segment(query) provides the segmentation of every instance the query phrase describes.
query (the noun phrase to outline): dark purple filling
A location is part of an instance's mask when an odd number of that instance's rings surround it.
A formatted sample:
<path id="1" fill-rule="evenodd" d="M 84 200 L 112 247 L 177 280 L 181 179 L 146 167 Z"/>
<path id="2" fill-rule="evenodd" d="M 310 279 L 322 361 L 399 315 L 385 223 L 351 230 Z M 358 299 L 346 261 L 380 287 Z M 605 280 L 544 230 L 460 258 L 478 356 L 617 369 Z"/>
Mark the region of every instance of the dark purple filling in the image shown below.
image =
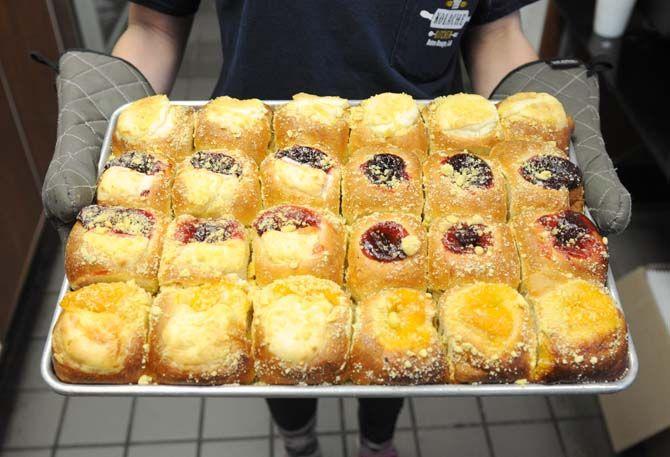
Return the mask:
<path id="1" fill-rule="evenodd" d="M 443 246 L 450 251 L 458 254 L 471 253 L 475 252 L 475 247 L 480 247 L 486 249 L 492 245 L 492 236 L 490 232 L 484 224 L 472 224 L 460 223 L 451 227 L 444 235 L 442 239 Z"/>
<path id="2" fill-rule="evenodd" d="M 274 156 L 279 159 L 287 158 L 301 164 L 309 165 L 314 168 L 319 169 L 327 173 L 333 167 L 332 160 L 325 153 L 317 149 L 305 146 L 294 146 L 289 148 L 278 151 Z"/>
<path id="3" fill-rule="evenodd" d="M 198 168 L 205 169 L 212 172 L 227 175 L 234 175 L 238 177 L 242 176 L 242 167 L 235 158 L 223 153 L 200 151 L 194 154 L 190 160 L 191 164 L 194 168 Z"/>
<path id="4" fill-rule="evenodd" d="M 240 224 L 232 220 L 220 222 L 207 221 L 203 222 L 195 220 L 186 222 L 181 224 L 178 229 L 175 236 L 177 240 L 183 243 L 195 242 L 220 243 L 232 238 L 242 238 L 242 232 Z"/>
<path id="5" fill-rule="evenodd" d="M 407 255 L 402 249 L 402 239 L 409 235 L 407 231 L 402 225 L 392 221 L 384 221 L 376 224 L 371 227 L 361 236 L 360 243 L 362 251 L 367 257 L 380 262 L 391 262 L 406 259 Z"/>
<path id="6" fill-rule="evenodd" d="M 594 224 L 584 214 L 569 210 L 554 214 L 546 215 L 539 218 L 538 221 L 546 230 L 550 231 L 553 238 L 553 245 L 573 257 L 584 258 L 588 257 L 591 251 L 595 250 L 599 237 L 598 232 Z"/>
<path id="7" fill-rule="evenodd" d="M 406 164 L 403 158 L 393 154 L 383 153 L 381 154 L 375 154 L 373 158 L 363 163 L 360 167 L 362 171 L 370 182 L 377 185 L 384 185 L 388 187 L 393 187 L 394 183 L 400 181 L 408 180 L 409 176 L 406 170 Z"/>
<path id="8" fill-rule="evenodd" d="M 471 154 L 461 153 L 449 157 L 443 160 L 442 164 L 448 163 L 452 166 L 455 172 L 467 177 L 467 184 L 473 186 L 484 188 L 488 188 L 492 186 L 493 182 L 493 174 L 491 168 L 485 161 L 478 157 Z"/>
<path id="9" fill-rule="evenodd" d="M 582 184 L 582 176 L 578 167 L 567 159 L 556 156 L 543 155 L 533 157 L 524 162 L 519 171 L 524 179 L 533 184 L 539 185 L 551 189 L 555 189 L 566 188 L 570 190 L 574 189 Z"/>
<path id="10" fill-rule="evenodd" d="M 90 205 L 82 209 L 78 214 L 77 219 L 86 230 L 102 227 L 106 228 L 113 232 L 118 234 L 150 236 L 153 229 L 155 218 L 152 213 L 144 210 L 118 207 L 106 207 L 98 205 Z"/>
<path id="11" fill-rule="evenodd" d="M 319 224 L 320 220 L 319 216 L 312 211 L 306 208 L 295 206 L 288 205 L 282 206 L 266 211 L 254 222 L 254 227 L 260 237 L 267 231 L 272 230 L 280 231 L 283 227 L 292 226 L 296 229 L 315 226 Z"/>
<path id="12" fill-rule="evenodd" d="M 104 165 L 104 171 L 111 167 L 125 167 L 143 174 L 150 175 L 156 174 L 166 168 L 166 164 L 163 162 L 158 160 L 152 155 L 141 152 L 132 151 L 111 159 Z"/>

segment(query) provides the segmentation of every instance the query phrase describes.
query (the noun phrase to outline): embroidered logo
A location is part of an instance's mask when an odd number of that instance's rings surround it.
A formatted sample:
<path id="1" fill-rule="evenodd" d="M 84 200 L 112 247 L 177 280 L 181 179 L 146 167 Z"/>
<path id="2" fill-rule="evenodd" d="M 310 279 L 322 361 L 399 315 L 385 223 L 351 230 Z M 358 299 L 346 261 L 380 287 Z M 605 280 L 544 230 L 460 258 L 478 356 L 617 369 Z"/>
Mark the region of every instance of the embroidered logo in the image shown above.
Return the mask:
<path id="1" fill-rule="evenodd" d="M 428 33 L 428 38 L 426 42 L 426 46 L 433 47 L 448 47 L 452 46 L 454 38 L 458 37 L 462 29 L 470 20 L 470 13 L 467 7 L 469 3 L 465 0 L 448 0 L 445 5 L 450 9 L 439 8 L 433 13 L 422 9 L 419 13 L 420 17 L 429 20 L 431 29 Z"/>

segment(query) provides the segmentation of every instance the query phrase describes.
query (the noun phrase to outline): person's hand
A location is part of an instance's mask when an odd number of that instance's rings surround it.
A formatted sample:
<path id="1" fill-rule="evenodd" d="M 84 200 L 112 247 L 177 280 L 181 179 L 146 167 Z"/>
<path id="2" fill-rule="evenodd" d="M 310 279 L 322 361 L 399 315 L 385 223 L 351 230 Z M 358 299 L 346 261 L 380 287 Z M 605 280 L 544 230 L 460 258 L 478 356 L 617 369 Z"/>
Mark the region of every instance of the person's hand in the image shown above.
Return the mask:
<path id="1" fill-rule="evenodd" d="M 572 116 L 575 124 L 572 140 L 577 161 L 583 173 L 586 205 L 599 228 L 603 234 L 620 233 L 627 227 L 631 216 L 631 196 L 619 180 L 611 160 L 606 151 L 600 128 L 598 76 L 584 65 L 575 61 L 563 61 L 549 62 L 537 61 L 523 66 L 508 74 L 493 92 L 490 98 L 499 100 L 518 92 L 547 92 L 562 102 L 568 114 Z"/>
<path id="2" fill-rule="evenodd" d="M 94 201 L 98 162 L 100 157 L 101 147 L 110 117 L 119 106 L 155 93 L 142 74 L 134 67 L 121 59 L 103 54 L 87 51 L 68 51 L 59 58 L 57 83 L 59 110 L 57 137 L 54 154 L 46 175 L 42 191 L 42 197 L 46 216 L 56 227 L 62 239 L 66 237 L 80 209 Z"/>

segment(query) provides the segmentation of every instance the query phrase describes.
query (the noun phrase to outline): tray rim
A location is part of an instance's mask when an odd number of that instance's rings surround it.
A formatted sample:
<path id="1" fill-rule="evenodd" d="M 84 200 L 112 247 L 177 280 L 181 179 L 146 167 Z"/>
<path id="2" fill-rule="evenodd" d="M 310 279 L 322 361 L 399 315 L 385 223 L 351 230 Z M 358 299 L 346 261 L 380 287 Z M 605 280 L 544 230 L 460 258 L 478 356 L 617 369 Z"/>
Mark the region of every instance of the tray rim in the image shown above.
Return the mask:
<path id="1" fill-rule="evenodd" d="M 385 386 L 344 384 L 340 385 L 307 385 L 285 386 L 256 384 L 208 386 L 188 385 L 148 385 L 132 384 L 116 385 L 94 384 L 73 384 L 60 381 L 54 373 L 51 358 L 52 330 L 61 311 L 60 302 L 69 288 L 69 284 L 65 276 L 59 293 L 40 361 L 40 373 L 47 385 L 57 393 L 68 396 L 165 396 L 230 397 L 381 397 L 472 396 L 566 395 L 586 395 L 615 393 L 626 389 L 633 383 L 639 370 L 638 358 L 630 332 L 628 334 L 628 367 L 624 375 L 618 380 L 610 382 L 586 383 L 543 384 L 445 384 L 410 386 Z M 98 164 L 98 174 L 102 169 L 111 151 L 111 138 L 119 115 L 132 101 L 117 108 L 111 116 L 101 148 L 100 158 Z M 607 286 L 617 307 L 623 311 L 611 268 L 608 268 Z M 209 100 L 197 101 L 170 101 L 171 104 L 199 107 L 205 105 Z M 269 106 L 277 106 L 289 100 L 262 100 Z M 420 105 L 426 105 L 431 100 L 415 100 Z M 570 153 L 571 160 L 576 161 L 571 144 Z M 359 104 L 361 100 L 348 100 L 353 105 Z M 587 208 L 584 212 L 590 217 Z"/>

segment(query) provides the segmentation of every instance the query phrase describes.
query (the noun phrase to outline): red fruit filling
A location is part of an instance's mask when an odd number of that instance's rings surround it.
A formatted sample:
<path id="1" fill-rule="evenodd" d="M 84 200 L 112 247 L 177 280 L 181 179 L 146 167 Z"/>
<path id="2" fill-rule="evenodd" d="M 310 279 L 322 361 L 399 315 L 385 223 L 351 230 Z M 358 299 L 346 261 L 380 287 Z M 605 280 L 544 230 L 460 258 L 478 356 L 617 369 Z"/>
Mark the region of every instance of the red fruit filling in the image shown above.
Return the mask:
<path id="1" fill-rule="evenodd" d="M 288 226 L 292 226 L 296 229 L 308 227 L 317 226 L 320 221 L 320 217 L 315 213 L 309 209 L 297 206 L 285 205 L 266 211 L 254 222 L 254 227 L 260 237 L 267 231 L 272 230 L 279 231 Z"/>
<path id="2" fill-rule="evenodd" d="M 132 151 L 111 159 L 104 165 L 104 171 L 111 167 L 125 167 L 143 174 L 152 175 L 158 173 L 166 168 L 166 164 L 153 156 L 142 152 L 138 152 Z"/>
<path id="3" fill-rule="evenodd" d="M 475 224 L 459 223 L 449 228 L 444 234 L 442 238 L 442 243 L 446 250 L 459 254 L 474 253 L 477 246 L 485 250 L 493 244 L 492 235 L 485 224 Z"/>
<path id="4" fill-rule="evenodd" d="M 234 220 L 218 221 L 203 221 L 194 220 L 181 223 L 175 234 L 175 238 L 182 243 L 198 242 L 215 243 L 220 243 L 232 238 L 242 238 L 242 228 L 240 224 Z"/>
<path id="5" fill-rule="evenodd" d="M 583 214 L 571 210 L 567 210 L 562 212 L 543 216 L 537 220 L 544 228 L 550 232 L 553 238 L 553 246 L 571 256 L 579 258 L 587 258 L 599 246 L 604 250 L 604 245 L 594 224 Z"/>
<path id="6" fill-rule="evenodd" d="M 405 259 L 408 255 L 401 249 L 402 239 L 409 235 L 407 231 L 402 225 L 392 221 L 384 221 L 376 224 L 371 227 L 361 236 L 360 243 L 362 251 L 368 258 L 382 262 L 391 262 Z"/>

